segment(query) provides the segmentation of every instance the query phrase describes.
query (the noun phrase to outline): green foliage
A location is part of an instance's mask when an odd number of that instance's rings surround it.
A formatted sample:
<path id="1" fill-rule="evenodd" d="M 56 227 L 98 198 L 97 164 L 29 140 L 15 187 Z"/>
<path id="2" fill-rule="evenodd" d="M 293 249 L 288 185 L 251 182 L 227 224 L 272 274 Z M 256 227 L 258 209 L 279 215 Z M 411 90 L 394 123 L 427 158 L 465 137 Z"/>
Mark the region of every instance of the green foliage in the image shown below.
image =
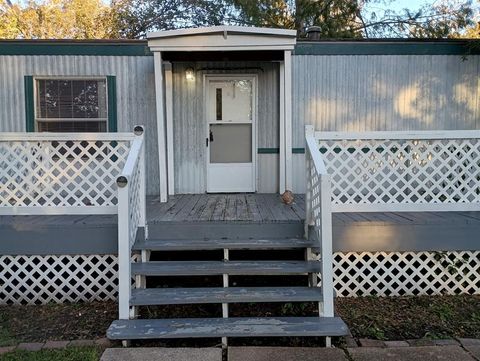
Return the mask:
<path id="1" fill-rule="evenodd" d="M 479 25 L 473 23 L 472 1 L 456 2 L 449 0 L 440 0 L 431 5 L 426 5 L 418 9 L 404 9 L 396 12 L 388 8 L 392 0 L 260 0 L 256 1 L 246 0 L 113 0 L 107 5 L 103 0 L 32 0 L 12 2 L 7 0 L 0 0 L 0 38 L 64 38 L 81 39 L 104 38 L 143 38 L 147 32 L 180 28 L 229 24 L 251 26 L 296 29 L 300 37 L 304 37 L 306 28 L 317 26 L 319 38 L 408 37 L 424 38 L 465 37 L 479 37 Z"/>
<path id="2" fill-rule="evenodd" d="M 365 330 L 366 336 L 367 334 L 369 339 L 370 338 L 380 340 L 384 340 L 386 339 L 384 331 L 374 325 L 369 325 Z"/>
<path id="3" fill-rule="evenodd" d="M 431 306 L 432 310 L 437 316 L 440 320 L 446 323 L 453 319 L 455 312 L 454 308 L 450 304 L 446 303 L 442 304 L 432 304 Z"/>
<path id="4" fill-rule="evenodd" d="M 0 357 L 0 361 L 98 361 L 100 357 L 100 351 L 95 347 L 82 347 L 80 348 L 68 348 L 64 350 L 42 350 L 37 352 L 17 351 L 1 355 Z"/>
<path id="5" fill-rule="evenodd" d="M 112 29 L 112 8 L 106 5 L 100 0 L 47 0 L 42 2 L 30 0 L 23 5 L 14 4 L 10 5 L 6 0 L 0 0 L 0 38 L 50 39 L 55 38 L 86 39 L 107 38 L 115 35 L 116 31 Z"/>
<path id="6" fill-rule="evenodd" d="M 280 311 L 282 316 L 303 316 L 310 305 L 307 303 L 286 303 L 281 306 L 281 311 Z"/>
<path id="7" fill-rule="evenodd" d="M 119 37 L 130 38 L 134 38 L 145 37 L 147 32 L 152 31 L 169 30 L 179 28 L 207 26 L 220 25 L 226 22 L 226 17 L 230 7 L 222 1 L 216 0 L 119 0 L 112 3 L 113 16 L 112 17 L 114 27 L 117 32 Z"/>
<path id="8" fill-rule="evenodd" d="M 16 343 L 9 330 L 8 323 L 8 317 L 2 312 L 0 312 L 0 347 L 13 345 Z"/>
<path id="9" fill-rule="evenodd" d="M 327 1 L 305 0 L 262 0 L 258 1 L 242 0 L 227 0 L 230 4 L 234 6 L 239 14 L 237 23 L 256 26 L 264 26 L 296 29 L 301 37 L 305 35 L 305 29 L 312 26 L 318 26 L 321 38 L 390 37 L 440 38 L 458 36 L 472 24 L 473 11 L 470 1 L 458 3 L 447 0 L 437 2 L 433 5 L 426 5 L 418 9 L 404 9 L 400 11 L 391 10 L 388 6 L 392 1 L 384 0 L 367 0 L 359 1 L 343 0 Z M 387 8 L 382 11 L 369 11 L 373 8 Z"/>
<path id="10" fill-rule="evenodd" d="M 305 29 L 311 26 L 318 26 L 322 37 L 329 38 L 344 38 L 361 37 L 361 32 L 356 27 L 356 17 L 360 12 L 362 7 L 361 2 L 348 0 L 326 1 L 304 0 L 262 0 L 258 1 L 242 0 L 229 0 L 229 2 L 236 10 L 238 16 L 234 21 L 240 24 L 246 25 L 295 29 L 299 32 L 300 36 L 304 35 Z"/>

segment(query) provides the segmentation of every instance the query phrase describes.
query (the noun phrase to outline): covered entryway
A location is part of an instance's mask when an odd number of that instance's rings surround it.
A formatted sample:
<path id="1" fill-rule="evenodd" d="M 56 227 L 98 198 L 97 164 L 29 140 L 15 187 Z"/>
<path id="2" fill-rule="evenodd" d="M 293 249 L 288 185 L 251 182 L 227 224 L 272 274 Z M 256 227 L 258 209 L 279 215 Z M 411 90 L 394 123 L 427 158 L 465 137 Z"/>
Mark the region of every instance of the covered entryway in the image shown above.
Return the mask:
<path id="1" fill-rule="evenodd" d="M 209 28 L 167 31 L 148 34 L 149 46 L 155 57 L 155 86 L 156 90 L 158 145 L 160 174 L 159 184 L 161 201 L 166 202 L 168 195 L 183 194 L 252 192 L 277 193 L 291 188 L 292 181 L 291 110 L 291 53 L 296 41 L 296 32 L 289 30 L 221 26 Z"/>

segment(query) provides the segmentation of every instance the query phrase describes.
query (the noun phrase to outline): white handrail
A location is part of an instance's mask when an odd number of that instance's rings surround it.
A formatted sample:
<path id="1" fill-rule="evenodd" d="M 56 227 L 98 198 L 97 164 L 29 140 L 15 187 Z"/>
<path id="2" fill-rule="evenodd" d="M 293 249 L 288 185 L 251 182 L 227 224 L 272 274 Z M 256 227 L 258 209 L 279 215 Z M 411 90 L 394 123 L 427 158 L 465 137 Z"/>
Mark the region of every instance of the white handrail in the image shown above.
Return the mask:
<path id="1" fill-rule="evenodd" d="M 310 152 L 311 157 L 316 169 L 319 174 L 328 175 L 328 173 L 324 162 L 322 158 L 318 148 L 318 144 L 315 138 L 315 136 L 313 136 L 311 132 L 307 133 L 306 140 L 307 146 Z"/>
<path id="2" fill-rule="evenodd" d="M 356 140 L 360 139 L 365 140 L 401 140 L 416 139 L 421 140 L 456 139 L 471 139 L 480 138 L 480 130 L 445 130 L 441 131 L 378 131 L 356 132 L 343 132 L 321 131 L 315 131 L 315 140 Z"/>
<path id="3" fill-rule="evenodd" d="M 333 261 L 332 237 L 331 189 L 330 186 L 331 181 L 319 150 L 315 135 L 313 126 L 308 125 L 305 127 L 306 133 L 306 153 L 307 175 L 306 208 L 305 233 L 308 238 L 309 226 L 313 227 L 314 232 L 314 236 L 319 242 L 319 246 L 321 258 L 321 274 L 322 302 L 319 306 L 320 316 L 327 317 L 334 317 L 334 311 Z"/>
<path id="4" fill-rule="evenodd" d="M 139 228 L 146 227 L 145 175 L 145 159 L 144 150 L 143 127 L 136 125 L 135 130 L 136 137 L 133 141 L 127 160 L 121 174 L 117 177 L 118 195 L 118 279 L 119 319 L 130 319 L 130 317 L 131 275 L 131 249 L 136 239 Z"/>

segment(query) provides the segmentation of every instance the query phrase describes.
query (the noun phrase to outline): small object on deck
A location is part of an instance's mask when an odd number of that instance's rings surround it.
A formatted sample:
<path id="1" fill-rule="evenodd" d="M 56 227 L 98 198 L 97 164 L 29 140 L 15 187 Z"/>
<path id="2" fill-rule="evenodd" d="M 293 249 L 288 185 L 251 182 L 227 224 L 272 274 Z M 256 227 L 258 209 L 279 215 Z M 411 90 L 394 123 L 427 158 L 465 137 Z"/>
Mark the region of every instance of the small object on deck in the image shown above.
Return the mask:
<path id="1" fill-rule="evenodd" d="M 293 192 L 289 191 L 291 190 L 286 190 L 281 196 L 282 201 L 287 205 L 289 205 L 293 204 L 294 200 L 294 197 Z"/>

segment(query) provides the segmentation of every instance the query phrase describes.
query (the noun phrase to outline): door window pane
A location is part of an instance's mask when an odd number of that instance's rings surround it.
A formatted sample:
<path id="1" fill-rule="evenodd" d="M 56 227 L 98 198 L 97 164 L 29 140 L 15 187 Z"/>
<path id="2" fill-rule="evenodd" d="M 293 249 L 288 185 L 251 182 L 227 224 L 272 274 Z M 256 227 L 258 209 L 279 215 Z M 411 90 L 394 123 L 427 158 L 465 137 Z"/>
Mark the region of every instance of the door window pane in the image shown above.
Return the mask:
<path id="1" fill-rule="evenodd" d="M 222 120 L 222 88 L 216 88 L 216 120 Z"/>
<path id="2" fill-rule="evenodd" d="M 210 149 L 210 163 L 248 163 L 252 162 L 252 124 L 210 124 L 211 139 L 209 147 Z"/>
<path id="3" fill-rule="evenodd" d="M 252 121 L 252 80 L 232 80 L 228 81 L 222 80 L 210 80 L 210 104 L 209 109 L 212 109 L 209 113 L 210 121 L 237 122 L 248 122 Z"/>

